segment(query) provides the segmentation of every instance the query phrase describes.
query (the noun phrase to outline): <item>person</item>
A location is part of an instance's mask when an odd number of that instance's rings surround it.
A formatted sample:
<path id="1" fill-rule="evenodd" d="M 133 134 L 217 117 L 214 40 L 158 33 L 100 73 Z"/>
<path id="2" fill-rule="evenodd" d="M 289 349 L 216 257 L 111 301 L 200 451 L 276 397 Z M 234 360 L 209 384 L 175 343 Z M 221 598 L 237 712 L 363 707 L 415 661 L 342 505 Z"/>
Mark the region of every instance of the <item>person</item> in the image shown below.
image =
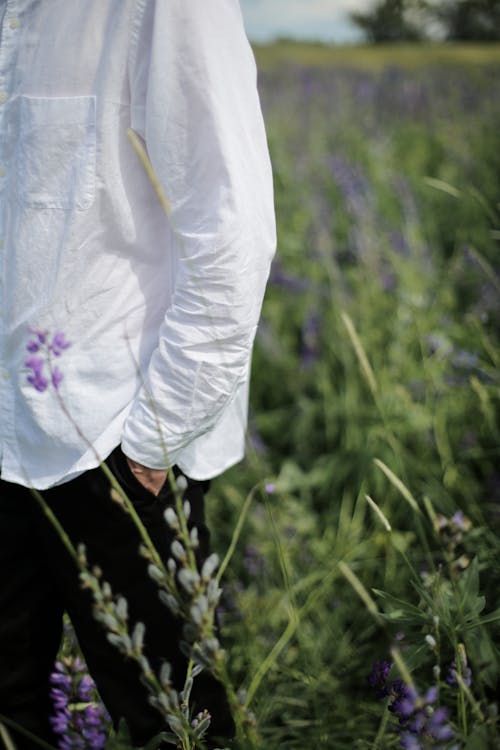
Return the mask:
<path id="1" fill-rule="evenodd" d="M 90 594 L 80 587 L 76 568 L 29 490 L 37 487 L 75 544 L 85 543 L 90 564 L 99 565 L 114 591 L 128 598 L 130 621 L 146 623 L 146 653 L 155 667 L 165 659 L 173 663 L 175 683 L 182 684 L 184 659 L 179 649 L 179 625 L 165 609 L 138 553 L 137 529 L 110 496 L 109 482 L 97 464 L 104 458 L 125 488 L 164 559 L 170 557 L 170 540 L 162 512 L 172 500 L 166 471 L 185 476 L 192 523 L 198 526 L 201 558 L 208 553 L 209 535 L 204 516 L 204 497 L 209 481 L 243 457 L 251 350 L 275 244 L 271 169 L 256 85 L 255 65 L 237 0 L 86 0 L 80 4 L 59 0 L 0 0 L 0 312 L 0 713 L 37 736 L 56 744 L 50 723 L 49 677 L 60 643 L 63 611 L 68 611 L 90 672 L 115 723 L 124 716 L 135 744 L 141 746 L 160 729 L 161 715 L 150 706 L 135 663 L 124 659 L 92 616 Z M 230 737 L 232 725 L 224 692 L 207 673 L 195 680 L 194 710 L 207 708 L 212 715 L 211 736 Z M 127 134 L 131 129 L 140 140 L 168 203 L 168 216 Z M 37 747 L 24 733 L 13 734 L 19 749 Z"/>

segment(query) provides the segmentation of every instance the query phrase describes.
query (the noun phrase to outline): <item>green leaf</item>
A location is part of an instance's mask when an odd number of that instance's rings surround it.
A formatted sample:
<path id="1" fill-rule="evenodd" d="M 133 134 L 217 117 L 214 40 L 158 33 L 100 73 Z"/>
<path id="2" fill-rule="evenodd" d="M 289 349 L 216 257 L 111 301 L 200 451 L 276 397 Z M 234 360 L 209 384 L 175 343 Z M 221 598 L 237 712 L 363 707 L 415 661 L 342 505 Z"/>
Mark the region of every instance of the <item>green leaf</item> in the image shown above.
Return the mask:
<path id="1" fill-rule="evenodd" d="M 106 750 L 138 750 L 131 740 L 130 732 L 125 719 L 121 718 L 119 722 L 117 731 L 112 730 L 106 744 Z M 160 732 L 148 741 L 148 742 L 141 750 L 155 750 L 163 743 L 167 743 L 173 745 L 177 745 L 177 738 L 173 735 L 166 732 Z"/>
<path id="2" fill-rule="evenodd" d="M 117 730 L 112 730 L 108 738 L 106 745 L 106 750 L 128 750 L 133 747 L 133 745 L 128 727 L 126 721 L 122 718 L 119 722 Z"/>
<path id="3" fill-rule="evenodd" d="M 178 739 L 173 734 L 166 732 L 161 732 L 156 735 L 144 746 L 142 750 L 155 750 L 163 743 L 168 743 L 173 745 L 177 745 Z"/>
<path id="4" fill-rule="evenodd" d="M 129 729 L 125 720 L 122 718 L 119 722 L 117 731 L 112 730 L 106 743 L 106 750 L 137 750 L 131 738 Z M 177 738 L 173 735 L 167 732 L 162 731 L 150 739 L 147 743 L 141 750 L 155 750 L 163 743 L 177 745 Z"/>
<path id="5" fill-rule="evenodd" d="M 489 614 L 479 619 L 478 624 L 481 625 L 485 625 L 494 623 L 500 621 L 500 608 L 495 610 Z"/>
<path id="6" fill-rule="evenodd" d="M 476 599 L 479 593 L 479 573 L 477 556 L 475 557 L 465 572 L 460 577 L 458 583 L 458 588 L 461 594 L 461 604 L 464 611 L 466 611 L 471 602 Z"/>
<path id="7" fill-rule="evenodd" d="M 466 744 L 463 750 L 489 750 L 490 747 L 487 727 L 483 725 L 476 725 L 469 736 Z"/>
<path id="8" fill-rule="evenodd" d="M 372 588 L 373 593 L 384 601 L 384 602 L 390 609 L 385 612 L 385 616 L 394 619 L 408 619 L 410 620 L 417 619 L 426 621 L 429 617 L 421 610 L 417 607 L 384 591 L 378 589 Z"/>

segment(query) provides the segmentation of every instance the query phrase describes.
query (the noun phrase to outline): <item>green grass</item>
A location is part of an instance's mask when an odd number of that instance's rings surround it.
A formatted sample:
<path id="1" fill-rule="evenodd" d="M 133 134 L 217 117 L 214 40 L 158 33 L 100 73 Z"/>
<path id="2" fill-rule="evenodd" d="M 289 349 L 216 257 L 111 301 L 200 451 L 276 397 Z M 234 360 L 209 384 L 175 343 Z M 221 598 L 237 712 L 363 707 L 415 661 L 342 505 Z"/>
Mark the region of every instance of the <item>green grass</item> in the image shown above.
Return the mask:
<path id="1" fill-rule="evenodd" d="M 267 750 L 313 748 L 380 750 L 399 747 L 394 718 L 366 684 L 374 660 L 392 661 L 391 679 L 411 680 L 423 696 L 431 685 L 439 685 L 439 704 L 447 708 L 455 739 L 441 747 L 486 750 L 500 741 L 497 722 L 500 664 L 499 640 L 500 510 L 499 250 L 500 98 L 500 47 L 436 47 L 332 48 L 310 45 L 282 44 L 256 51 L 261 70 L 260 84 L 274 167 L 278 233 L 278 253 L 267 294 L 254 357 L 251 420 L 254 448 L 245 463 L 215 483 L 211 510 L 217 545 L 225 546 L 250 485 L 274 476 L 275 494 L 257 493 L 241 541 L 227 575 L 226 632 L 234 677 L 255 692 L 253 703 Z M 464 647 L 472 674 L 471 690 L 447 684 L 448 669 Z M 461 532 L 452 519 L 461 510 L 472 526 Z M 442 746 L 429 738 L 420 745 L 425 750 Z"/>
<path id="2" fill-rule="evenodd" d="M 376 71 L 389 66 L 396 66 L 411 69 L 416 69 L 427 66 L 458 65 L 462 64 L 473 65 L 489 65 L 500 63 L 500 44 L 481 45 L 477 44 L 409 44 L 342 46 L 335 46 L 287 41 L 266 45 L 253 45 L 258 65 L 261 70 L 268 71 L 284 65 L 291 65 L 326 68 L 335 67 Z"/>

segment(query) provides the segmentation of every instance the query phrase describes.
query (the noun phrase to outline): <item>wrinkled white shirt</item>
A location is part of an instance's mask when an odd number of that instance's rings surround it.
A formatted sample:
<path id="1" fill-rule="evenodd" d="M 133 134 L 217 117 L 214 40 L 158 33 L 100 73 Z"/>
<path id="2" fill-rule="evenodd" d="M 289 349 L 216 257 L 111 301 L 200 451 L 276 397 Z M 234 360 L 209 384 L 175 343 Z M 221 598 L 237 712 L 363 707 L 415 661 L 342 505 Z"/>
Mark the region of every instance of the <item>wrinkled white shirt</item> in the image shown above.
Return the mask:
<path id="1" fill-rule="evenodd" d="M 0 54 L 0 408 L 1 478 L 44 489 L 96 466 L 95 450 L 104 459 L 119 442 L 127 455 L 150 468 L 165 468 L 165 444 L 169 461 L 195 479 L 210 479 L 243 457 L 251 349 L 275 243 L 271 171 L 256 85 L 255 67 L 237 0 L 3 0 L 0 4 L 1 35 Z M 30 327 L 63 332 L 71 344 L 56 363 L 64 376 L 58 390 L 72 418 L 63 413 L 52 387 L 42 394 L 29 385 L 25 365 Z M 140 136 L 172 210 L 167 218 L 127 135 L 130 127 Z"/>

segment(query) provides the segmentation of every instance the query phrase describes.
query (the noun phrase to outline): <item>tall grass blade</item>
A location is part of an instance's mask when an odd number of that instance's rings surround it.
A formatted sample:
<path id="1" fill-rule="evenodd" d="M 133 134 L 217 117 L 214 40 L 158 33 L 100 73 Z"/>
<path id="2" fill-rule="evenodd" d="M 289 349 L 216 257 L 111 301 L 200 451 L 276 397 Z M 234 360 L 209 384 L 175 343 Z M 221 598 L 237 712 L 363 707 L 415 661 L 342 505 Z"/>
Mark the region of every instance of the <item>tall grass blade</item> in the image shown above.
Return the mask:
<path id="1" fill-rule="evenodd" d="M 219 583 L 233 555 L 242 531 L 245 520 L 254 496 L 255 492 L 264 483 L 261 482 L 252 489 L 245 500 L 236 525 L 232 535 L 229 547 L 217 573 L 216 580 Z"/>
<path id="2" fill-rule="evenodd" d="M 374 373 L 372 369 L 360 339 L 357 333 L 351 318 L 346 312 L 342 312 L 341 317 L 346 329 L 358 359 L 363 374 L 373 395 L 377 393 L 378 388 Z"/>
<path id="3" fill-rule="evenodd" d="M 0 739 L 4 745 L 6 750 L 16 750 L 15 746 L 6 727 L 0 722 Z"/>
<path id="4" fill-rule="evenodd" d="M 250 706 L 254 696 L 267 672 L 271 669 L 281 653 L 293 636 L 298 626 L 299 620 L 293 613 L 287 626 L 281 636 L 265 659 L 260 664 L 251 682 L 246 696 L 245 705 L 246 709 Z M 295 614 L 295 609 L 291 611 Z"/>
<path id="5" fill-rule="evenodd" d="M 5 744 L 7 750 L 16 750 L 16 747 L 6 727 L 10 727 L 29 740 L 35 746 L 37 746 L 46 750 L 56 750 L 53 745 L 38 737 L 34 734 L 2 714 L 0 714 L 0 738 Z"/>
<path id="6" fill-rule="evenodd" d="M 475 699 L 469 687 L 464 681 L 462 676 L 457 672 L 455 676 L 458 684 L 461 690 L 466 696 L 471 706 L 472 710 L 480 722 L 484 722 L 485 718 L 483 713 L 479 704 Z"/>
<path id="7" fill-rule="evenodd" d="M 374 462 L 379 469 L 384 473 L 389 480 L 396 488 L 416 513 L 421 514 L 421 511 L 416 500 L 410 491 L 406 486 L 392 471 L 386 464 L 379 459 L 375 458 Z"/>
<path id="8" fill-rule="evenodd" d="M 481 268 L 490 282 L 495 286 L 496 290 L 500 293 L 500 280 L 497 274 L 494 269 L 491 265 L 481 253 L 474 248 L 470 248 L 469 252 Z"/>
<path id="9" fill-rule="evenodd" d="M 369 505 L 379 518 L 387 531 L 389 532 L 393 530 L 388 520 L 385 515 L 380 508 L 370 496 L 366 494 L 365 498 Z"/>
<path id="10" fill-rule="evenodd" d="M 370 613 L 379 624 L 384 624 L 375 602 L 365 587 L 356 575 L 348 565 L 341 561 L 339 564 L 339 568 L 342 574 L 347 580 L 363 602 Z"/>
<path id="11" fill-rule="evenodd" d="M 417 692 L 415 684 L 408 668 L 398 648 L 393 646 L 391 649 L 391 655 L 398 669 L 403 680 L 413 691 Z"/>
<path id="12" fill-rule="evenodd" d="M 424 177 L 423 181 L 428 186 L 445 193 L 455 198 L 459 198 L 461 196 L 461 192 L 456 188 L 448 183 L 442 180 L 430 177 Z"/>
<path id="13" fill-rule="evenodd" d="M 170 216 L 171 210 L 171 206 L 155 173 L 153 167 L 145 149 L 144 146 L 136 133 L 132 129 L 128 129 L 127 134 L 136 152 L 157 195 L 158 199 L 166 214 Z"/>

